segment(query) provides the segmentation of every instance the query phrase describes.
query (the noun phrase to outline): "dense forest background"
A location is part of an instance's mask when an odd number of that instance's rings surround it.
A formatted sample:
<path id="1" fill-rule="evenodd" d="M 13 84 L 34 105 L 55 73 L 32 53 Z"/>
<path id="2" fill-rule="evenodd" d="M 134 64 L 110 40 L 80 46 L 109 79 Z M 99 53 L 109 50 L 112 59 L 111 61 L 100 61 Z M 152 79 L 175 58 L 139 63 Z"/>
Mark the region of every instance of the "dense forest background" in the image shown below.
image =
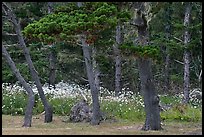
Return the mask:
<path id="1" fill-rule="evenodd" d="M 153 71 L 156 88 L 160 94 L 174 94 L 179 92 L 183 92 L 184 74 L 184 49 L 187 49 L 184 45 L 184 25 L 185 3 L 177 2 L 156 2 L 151 4 L 152 8 L 151 11 L 152 17 L 150 23 L 149 21 L 150 40 L 159 50 L 158 56 L 153 63 Z M 73 44 L 75 43 L 58 43 L 52 47 L 46 46 L 41 42 L 33 41 L 26 38 L 26 43 L 31 55 L 32 60 L 40 76 L 42 83 L 47 83 L 49 80 L 49 54 L 52 49 L 56 54 L 56 75 L 55 84 L 61 81 L 75 83 L 84 86 L 88 85 L 81 47 Z M 190 89 L 199 88 L 201 87 L 202 63 L 202 4 L 198 2 L 191 2 L 192 8 L 190 19 L 190 24 L 188 29 L 190 33 L 190 40 L 187 48 L 190 55 L 189 61 L 190 73 Z M 104 45 L 97 47 L 96 57 L 100 74 L 100 86 L 104 87 L 112 91 L 115 89 L 115 59 L 116 55 L 113 46 L 109 44 L 108 46 Z M 2 43 L 7 45 L 6 47 L 10 54 L 26 81 L 31 81 L 31 77 L 22 51 L 18 46 L 18 41 L 9 22 L 3 19 L 2 34 Z M 16 2 L 17 3 L 12 3 L 15 8 L 14 10 L 17 16 L 20 20 L 22 30 L 29 24 L 44 17 L 48 14 L 47 6 L 47 2 L 24 2 L 20 3 Z M 136 57 L 132 56 L 126 56 L 121 53 L 121 87 L 126 90 L 130 90 L 137 94 L 140 90 L 140 83 Z M 2 83 L 16 83 L 17 80 L 3 57 L 2 58 Z M 125 38 L 125 41 L 130 41 L 137 36 L 135 29 L 127 23 L 122 26 L 122 32 Z M 53 3 L 53 9 L 59 5 L 64 5 L 64 3 Z M 111 40 L 114 41 L 115 33 L 112 33 Z"/>

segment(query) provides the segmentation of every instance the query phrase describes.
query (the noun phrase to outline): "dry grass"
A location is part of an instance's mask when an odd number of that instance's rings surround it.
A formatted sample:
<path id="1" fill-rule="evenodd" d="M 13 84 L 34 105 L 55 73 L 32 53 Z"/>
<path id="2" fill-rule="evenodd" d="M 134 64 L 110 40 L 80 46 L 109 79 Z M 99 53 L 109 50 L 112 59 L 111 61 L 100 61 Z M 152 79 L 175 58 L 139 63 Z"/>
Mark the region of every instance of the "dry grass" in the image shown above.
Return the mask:
<path id="1" fill-rule="evenodd" d="M 2 115 L 2 134 L 5 135 L 77 135 L 75 134 L 82 135 L 128 135 L 154 135 L 170 135 L 189 134 L 195 132 L 201 134 L 202 132 L 202 123 L 190 123 L 184 122 L 178 123 L 172 122 L 168 122 L 163 125 L 164 130 L 158 131 L 141 131 L 140 129 L 143 123 L 144 122 L 131 122 L 131 123 L 126 121 L 112 122 L 103 122 L 99 125 L 95 126 L 93 126 L 88 123 L 68 123 L 62 122 L 62 117 L 58 116 L 54 116 L 53 121 L 54 122 L 48 123 L 44 123 L 43 120 L 43 116 L 33 116 L 32 127 L 28 128 L 26 128 L 22 127 L 23 121 L 23 116 L 16 116 Z"/>

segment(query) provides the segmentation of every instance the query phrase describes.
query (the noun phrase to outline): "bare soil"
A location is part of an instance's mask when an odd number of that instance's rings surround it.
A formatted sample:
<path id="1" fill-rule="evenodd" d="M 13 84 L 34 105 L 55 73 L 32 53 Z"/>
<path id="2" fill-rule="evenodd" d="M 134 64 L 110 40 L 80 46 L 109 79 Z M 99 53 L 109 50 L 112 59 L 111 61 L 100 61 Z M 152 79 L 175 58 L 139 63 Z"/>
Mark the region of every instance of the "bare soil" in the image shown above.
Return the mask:
<path id="1" fill-rule="evenodd" d="M 114 122 L 107 121 L 103 122 L 99 125 L 95 126 L 93 126 L 88 123 L 73 123 L 67 122 L 69 123 L 61 122 L 64 117 L 60 116 L 54 116 L 53 118 L 53 122 L 49 123 L 44 123 L 44 115 L 39 115 L 33 116 L 32 125 L 32 127 L 28 128 L 22 127 L 23 121 L 24 116 L 18 116 L 2 115 L 2 134 L 5 135 L 183 135 L 190 134 L 197 135 L 197 134 L 201 135 L 202 133 L 202 122 L 197 123 L 187 122 L 164 122 L 162 126 L 164 130 L 156 131 L 142 131 L 140 130 L 143 124 L 143 122 L 130 122 L 122 120 L 121 120 Z"/>

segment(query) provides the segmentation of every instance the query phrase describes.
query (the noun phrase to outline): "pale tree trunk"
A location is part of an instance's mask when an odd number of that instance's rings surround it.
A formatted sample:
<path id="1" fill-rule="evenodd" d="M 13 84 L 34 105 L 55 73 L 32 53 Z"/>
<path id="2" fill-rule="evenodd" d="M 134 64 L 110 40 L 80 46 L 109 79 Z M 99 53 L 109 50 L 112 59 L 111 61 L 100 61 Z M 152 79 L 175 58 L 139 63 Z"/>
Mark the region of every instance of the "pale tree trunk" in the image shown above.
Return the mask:
<path id="1" fill-rule="evenodd" d="M 91 91 L 92 98 L 93 114 L 91 121 L 91 124 L 94 125 L 98 125 L 100 122 L 100 111 L 99 96 L 98 98 L 99 92 L 96 86 L 94 76 L 93 67 L 91 59 L 91 53 L 90 55 L 91 47 L 86 43 L 86 39 L 85 36 L 82 36 L 81 38 L 83 54 L 85 61 L 86 68 L 87 74 L 88 79 Z"/>
<path id="2" fill-rule="evenodd" d="M 189 102 L 189 94 L 190 80 L 189 76 L 190 70 L 189 71 L 190 59 L 190 52 L 188 50 L 184 50 L 184 94 L 183 103 L 185 103 L 185 104 Z M 187 45 L 190 41 L 190 35 L 187 27 L 189 26 L 190 20 L 191 7 L 191 3 L 189 2 L 187 2 L 186 5 L 185 13 L 184 24 L 185 28 L 184 39 L 184 44 L 187 48 Z"/>
<path id="3" fill-rule="evenodd" d="M 35 101 L 34 92 L 33 92 L 31 87 L 30 86 L 24 79 L 17 68 L 16 68 L 15 64 L 9 54 L 4 46 L 2 44 L 2 53 L 6 59 L 12 71 L 15 75 L 18 80 L 22 85 L 28 94 L 28 102 L 25 113 L 24 122 L 23 127 L 31 127 L 32 119 L 32 114 Z"/>
<path id="4" fill-rule="evenodd" d="M 92 55 L 93 67 L 94 77 L 95 83 L 97 90 L 100 90 L 100 77 L 99 79 L 100 73 L 98 64 L 96 60 L 97 51 L 96 47 L 92 47 L 92 53 L 93 57 Z"/>
<path id="5" fill-rule="evenodd" d="M 4 5 L 7 10 L 7 12 L 6 13 L 11 20 L 14 25 L 14 28 L 18 38 L 20 45 L 23 50 L 23 53 L 26 59 L 26 61 L 28 64 L 32 78 L 35 82 L 39 94 L 41 99 L 44 106 L 45 112 L 45 118 L 44 122 L 47 123 L 52 121 L 53 111 L 52 107 L 51 107 L 47 101 L 43 90 L 42 87 L 38 74 L 32 62 L 28 48 L 27 48 L 24 40 L 22 35 L 19 23 L 17 23 L 16 17 L 12 10 L 4 3 Z"/>
<path id="6" fill-rule="evenodd" d="M 49 87 L 53 86 L 55 88 L 56 71 L 56 65 L 57 57 L 56 53 L 54 49 L 50 49 L 49 58 L 49 80 L 48 84 L 49 82 Z M 48 2 L 48 14 L 51 14 L 53 11 L 53 2 Z M 50 48 L 52 48 L 55 46 L 53 45 L 52 44 Z"/>
<path id="7" fill-rule="evenodd" d="M 119 93 L 121 93 L 121 69 L 122 65 L 121 62 L 121 56 L 119 48 L 119 46 L 122 42 L 121 26 L 119 23 L 116 27 L 116 42 L 114 46 L 113 47 L 115 59 L 115 96 L 119 96 Z"/>
<path id="8" fill-rule="evenodd" d="M 159 98 L 157 94 L 153 80 L 151 65 L 151 59 L 149 58 L 139 57 L 138 61 L 139 73 L 141 83 L 141 87 L 142 93 L 144 97 L 144 101 L 146 117 L 145 123 L 143 127 L 142 126 L 142 130 L 158 130 L 162 129 L 161 126 L 161 122 L 159 106 Z M 135 24 L 138 30 L 138 36 L 140 45 L 147 46 L 148 46 L 148 42 L 149 36 L 148 28 L 146 19 L 142 12 L 141 13 L 142 14 L 135 19 Z M 142 5 L 140 6 L 144 6 L 144 4 L 145 3 L 141 3 Z M 140 12 L 134 11 L 138 13 L 135 14 L 137 14 Z M 136 21 L 140 21 L 139 23 Z"/>

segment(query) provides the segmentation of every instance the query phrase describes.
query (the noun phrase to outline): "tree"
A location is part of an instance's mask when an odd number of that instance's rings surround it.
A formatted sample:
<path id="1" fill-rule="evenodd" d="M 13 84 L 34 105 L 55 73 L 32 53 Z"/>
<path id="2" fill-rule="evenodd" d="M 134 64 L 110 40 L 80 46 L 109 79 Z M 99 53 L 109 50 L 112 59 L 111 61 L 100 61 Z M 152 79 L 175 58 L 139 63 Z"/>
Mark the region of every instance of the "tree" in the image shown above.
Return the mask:
<path id="1" fill-rule="evenodd" d="M 121 31 L 121 26 L 119 23 L 116 28 L 116 42 L 113 47 L 115 58 L 115 96 L 119 96 L 119 94 L 121 91 L 121 67 L 122 67 L 121 64 L 121 58 L 119 46 L 122 43 L 121 34 L 122 36 Z"/>
<path id="2" fill-rule="evenodd" d="M 48 82 L 50 87 L 52 85 L 55 89 L 55 85 L 56 71 L 56 65 L 57 57 L 55 49 L 55 46 L 53 45 L 50 46 L 49 61 L 49 78 Z M 47 3 L 48 5 L 48 14 L 51 14 L 53 11 L 53 2 L 49 2 Z"/>
<path id="3" fill-rule="evenodd" d="M 184 90 L 183 88 L 184 92 L 184 99 L 183 101 L 185 104 L 189 102 L 189 91 L 190 83 L 189 76 L 190 72 L 189 68 L 190 64 L 190 52 L 188 50 L 184 50 Z M 191 2 L 187 2 L 185 8 L 184 26 L 185 27 L 184 40 L 184 44 L 187 48 L 187 46 L 190 41 L 190 35 L 188 29 L 188 27 L 190 22 L 191 6 Z"/>
<path id="4" fill-rule="evenodd" d="M 96 87 L 94 77 L 93 66 L 91 60 L 90 48 L 98 37 L 98 40 L 101 32 L 107 29 L 111 29 L 116 23 L 115 22 L 117 21 L 114 15 L 117 11 L 114 5 L 109 5 L 108 3 L 104 3 L 96 2 L 92 3 L 86 2 L 81 8 L 74 4 L 75 3 L 60 7 L 55 10 L 54 14 L 50 14 L 43 18 L 37 22 L 30 24 L 25 28 L 24 33 L 27 38 L 33 38 L 44 42 L 50 44 L 54 42 L 58 42 L 61 41 L 65 42 L 69 41 L 77 42 L 81 42 L 81 44 L 77 44 L 82 46 L 83 54 L 85 61 L 87 74 L 91 90 L 93 105 L 93 117 L 91 121 L 91 124 L 95 125 L 99 124 L 100 120 L 100 109 L 98 96 L 99 92 Z M 114 18 L 110 18 L 111 15 Z"/>
<path id="5" fill-rule="evenodd" d="M 151 66 L 151 58 L 148 58 L 144 56 L 139 56 L 138 59 L 139 74 L 141 82 L 141 88 L 144 98 L 145 110 L 146 114 L 146 118 L 144 126 L 143 125 L 142 130 L 158 130 L 162 129 L 161 126 L 161 122 L 159 106 L 159 98 L 156 91 L 154 84 Z M 134 4 L 135 9 L 134 20 L 134 25 L 136 26 L 138 34 L 138 44 L 140 45 L 134 45 L 136 46 L 140 46 L 144 47 L 149 45 L 149 41 L 148 20 L 148 9 L 150 5 L 149 4 L 144 2 L 138 3 L 135 2 Z M 145 15 L 146 13 L 146 17 Z"/>
<path id="6" fill-rule="evenodd" d="M 24 39 L 21 32 L 20 25 L 17 21 L 17 19 L 10 6 L 7 5 L 9 4 L 3 3 L 3 5 L 2 5 L 4 9 L 5 14 L 7 15 L 9 20 L 13 23 L 15 31 L 17 35 L 20 45 L 23 50 L 24 55 L 28 64 L 32 78 L 35 82 L 36 85 L 41 99 L 44 106 L 45 112 L 45 121 L 43 122 L 51 122 L 52 120 L 53 111 L 52 108 L 47 101 L 43 91 L 41 83 L 37 72 L 33 64 L 30 56 L 29 51 L 26 46 Z"/>
<path id="7" fill-rule="evenodd" d="M 165 45 L 165 60 L 164 75 L 164 93 L 167 93 L 168 92 L 170 87 L 169 78 L 169 74 L 170 58 L 170 54 L 168 50 L 168 46 Z M 166 41 L 170 41 L 171 37 L 172 29 L 171 21 L 172 23 L 171 16 L 172 12 L 171 5 L 172 7 L 171 3 L 167 3 L 169 4 L 166 10 L 165 15 L 166 16 L 164 16 L 167 21 L 166 20 L 165 29 L 165 38 L 168 40 Z"/>
<path id="8" fill-rule="evenodd" d="M 31 87 L 30 86 L 24 79 L 17 68 L 16 68 L 15 64 L 9 54 L 3 44 L 2 46 L 2 53 L 6 59 L 12 71 L 20 82 L 26 91 L 28 95 L 28 102 L 25 113 L 24 122 L 23 127 L 31 127 L 32 119 L 32 113 L 35 101 L 34 92 L 33 92 Z"/>

